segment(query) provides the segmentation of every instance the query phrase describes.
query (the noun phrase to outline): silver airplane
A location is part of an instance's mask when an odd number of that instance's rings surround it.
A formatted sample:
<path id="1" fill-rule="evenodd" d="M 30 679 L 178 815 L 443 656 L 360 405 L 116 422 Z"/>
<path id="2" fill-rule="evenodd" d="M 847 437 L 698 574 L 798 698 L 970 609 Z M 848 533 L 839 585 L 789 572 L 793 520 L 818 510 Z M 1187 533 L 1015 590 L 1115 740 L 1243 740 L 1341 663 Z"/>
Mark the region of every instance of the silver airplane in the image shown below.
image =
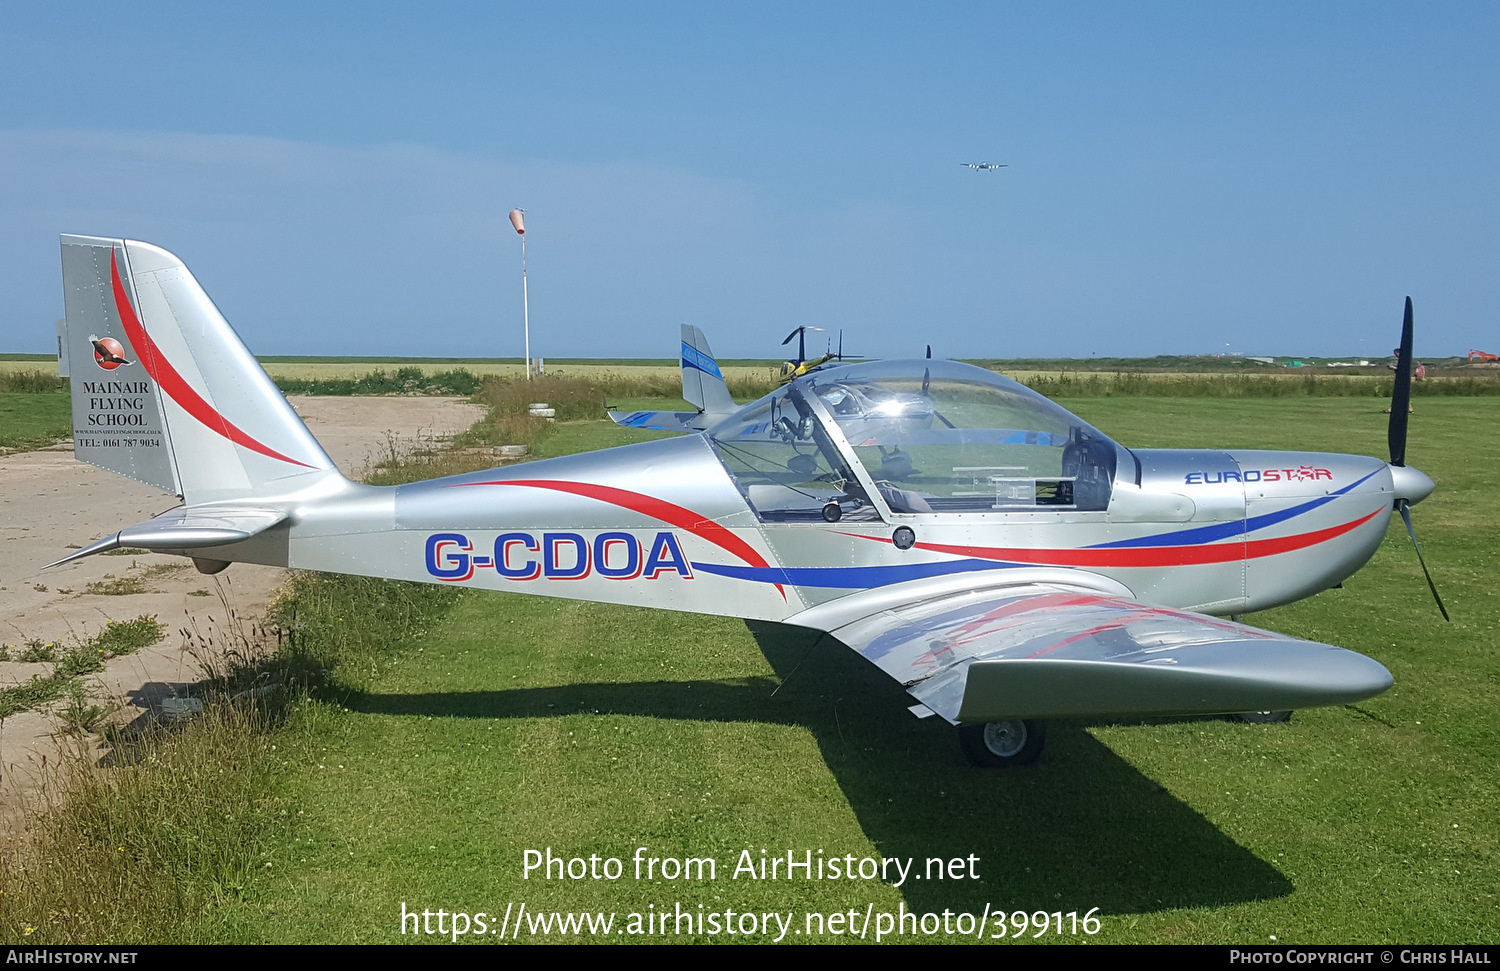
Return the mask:
<path id="1" fill-rule="evenodd" d="M 1003 167 L 1007 167 L 1006 163 L 995 163 L 981 162 L 979 163 L 960 163 L 963 167 L 967 167 L 971 169 L 985 171 L 997 169 Z"/>
<path id="2" fill-rule="evenodd" d="M 205 574 L 243 562 L 707 613 L 794 624 L 832 635 L 907 688 L 913 713 L 954 723 L 965 753 L 980 766 L 1018 766 L 1038 758 L 1049 718 L 1267 713 L 1354 702 L 1386 691 L 1393 679 L 1380 663 L 1356 653 L 1247 626 L 1225 617 L 1295 601 L 1336 585 L 1364 565 L 1385 536 L 1391 513 L 1429 495 L 1433 481 L 1404 464 L 1405 400 L 1392 409 L 1392 461 L 1338 454 L 1244 450 L 1130 450 L 1030 389 L 982 368 L 936 360 L 839 365 L 808 373 L 725 417 L 706 432 L 394 487 L 354 484 L 337 469 L 180 260 L 157 246 L 121 239 L 63 236 L 64 368 L 71 374 L 76 457 L 182 497 L 181 507 L 93 542 L 58 563 L 127 546 L 186 556 Z M 96 358 L 91 340 L 114 339 L 130 369 Z"/>

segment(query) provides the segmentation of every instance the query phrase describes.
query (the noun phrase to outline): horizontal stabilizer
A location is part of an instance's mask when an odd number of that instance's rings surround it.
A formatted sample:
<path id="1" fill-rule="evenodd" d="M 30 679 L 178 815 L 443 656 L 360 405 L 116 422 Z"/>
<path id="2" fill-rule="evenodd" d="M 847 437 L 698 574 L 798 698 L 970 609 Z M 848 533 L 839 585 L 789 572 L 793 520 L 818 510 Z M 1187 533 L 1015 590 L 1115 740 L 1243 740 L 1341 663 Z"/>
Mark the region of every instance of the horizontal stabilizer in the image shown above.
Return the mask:
<path id="1" fill-rule="evenodd" d="M 633 412 L 609 411 L 608 416 L 616 423 L 627 427 L 678 432 L 695 432 L 704 430 L 721 420 L 725 416 L 694 412 L 641 411 Z"/>
<path id="2" fill-rule="evenodd" d="M 48 565 L 50 567 L 122 547 L 137 547 L 156 552 L 176 552 L 224 546 L 244 541 L 282 522 L 288 515 L 286 511 L 254 508 L 214 509 L 178 508 L 99 540 Z"/>

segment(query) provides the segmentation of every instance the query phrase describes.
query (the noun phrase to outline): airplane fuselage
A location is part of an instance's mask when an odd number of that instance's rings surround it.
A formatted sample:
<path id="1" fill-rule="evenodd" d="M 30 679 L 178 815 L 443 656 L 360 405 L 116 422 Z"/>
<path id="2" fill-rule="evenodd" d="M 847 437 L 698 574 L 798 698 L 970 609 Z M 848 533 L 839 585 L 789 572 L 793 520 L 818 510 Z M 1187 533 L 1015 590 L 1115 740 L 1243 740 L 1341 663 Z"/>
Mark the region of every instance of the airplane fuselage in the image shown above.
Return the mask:
<path id="1" fill-rule="evenodd" d="M 1138 450 L 1139 485 L 1123 471 L 1105 510 L 1042 509 L 960 513 L 903 513 L 881 508 L 865 520 L 763 522 L 738 491 L 705 437 L 694 435 L 395 487 L 343 486 L 335 502 L 326 488 L 286 500 L 287 523 L 231 550 L 199 552 L 320 570 L 371 573 L 442 584 L 779 620 L 861 590 L 906 584 L 985 586 L 1038 572 L 1163 606 L 1225 616 L 1288 603 L 1336 585 L 1364 565 L 1385 535 L 1395 495 L 1390 466 L 1375 458 L 1307 452 Z M 915 541 L 902 550 L 895 532 L 905 527 Z"/>

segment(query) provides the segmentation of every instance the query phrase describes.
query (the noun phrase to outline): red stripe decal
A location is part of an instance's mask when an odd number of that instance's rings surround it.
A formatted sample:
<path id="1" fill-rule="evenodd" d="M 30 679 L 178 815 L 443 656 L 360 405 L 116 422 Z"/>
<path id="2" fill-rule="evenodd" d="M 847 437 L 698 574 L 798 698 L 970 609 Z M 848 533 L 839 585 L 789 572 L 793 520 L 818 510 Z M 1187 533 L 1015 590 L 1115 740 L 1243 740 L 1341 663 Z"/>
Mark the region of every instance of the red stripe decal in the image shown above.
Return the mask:
<path id="1" fill-rule="evenodd" d="M 230 422 L 201 397 L 170 363 L 145 330 L 136 314 L 124 288 L 117 266 L 115 252 L 111 249 L 111 278 L 116 309 L 133 348 L 148 372 L 162 390 L 191 416 L 212 431 L 234 443 L 268 457 L 310 469 L 314 467 L 282 454 L 258 441 Z"/>
<path id="2" fill-rule="evenodd" d="M 1124 628 L 1133 621 L 1145 615 L 1133 612 L 1121 618 L 1107 622 L 1069 636 L 1046 648 L 1028 655 L 1029 658 L 1036 658 L 1074 643 L 1102 633 L 1107 630 Z"/>
<path id="3" fill-rule="evenodd" d="M 617 505 L 681 528 L 723 549 L 752 566 L 766 568 L 770 566 L 756 550 L 727 528 L 687 508 L 647 495 L 604 485 L 558 480 L 534 480 L 503 480 L 463 483 L 459 486 L 519 486 L 554 490 Z M 785 597 L 783 586 L 778 583 L 775 588 Z"/>
<path id="4" fill-rule="evenodd" d="M 1095 595 L 1058 593 L 1027 597 L 991 610 L 957 627 L 947 635 L 946 640 L 953 645 L 961 645 L 982 636 L 988 626 L 996 622 L 1027 613 L 1101 603 L 1105 599 Z"/>
<path id="5" fill-rule="evenodd" d="M 978 547 L 918 542 L 916 548 L 928 551 L 999 561 L 1072 567 L 1156 567 L 1221 563 L 1260 558 L 1307 548 L 1352 531 L 1373 519 L 1383 510 L 1378 508 L 1367 515 L 1347 523 L 1320 530 L 1284 537 L 1207 545 L 1143 548 L 1040 549 Z M 862 537 L 884 542 L 891 542 L 883 537 Z"/>

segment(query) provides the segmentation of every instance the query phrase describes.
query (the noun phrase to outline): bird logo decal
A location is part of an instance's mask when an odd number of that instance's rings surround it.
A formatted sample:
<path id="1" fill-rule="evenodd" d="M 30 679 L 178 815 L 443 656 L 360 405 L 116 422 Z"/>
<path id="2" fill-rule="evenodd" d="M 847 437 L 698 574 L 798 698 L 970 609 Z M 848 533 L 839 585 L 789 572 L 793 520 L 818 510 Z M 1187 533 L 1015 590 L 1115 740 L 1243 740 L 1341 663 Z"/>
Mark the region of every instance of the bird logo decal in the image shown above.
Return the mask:
<path id="1" fill-rule="evenodd" d="M 101 338 L 90 334 L 89 339 L 92 345 L 95 359 L 98 366 L 105 370 L 113 370 L 122 365 L 129 365 L 135 363 L 124 358 L 124 348 L 116 339 L 108 337 Z"/>

